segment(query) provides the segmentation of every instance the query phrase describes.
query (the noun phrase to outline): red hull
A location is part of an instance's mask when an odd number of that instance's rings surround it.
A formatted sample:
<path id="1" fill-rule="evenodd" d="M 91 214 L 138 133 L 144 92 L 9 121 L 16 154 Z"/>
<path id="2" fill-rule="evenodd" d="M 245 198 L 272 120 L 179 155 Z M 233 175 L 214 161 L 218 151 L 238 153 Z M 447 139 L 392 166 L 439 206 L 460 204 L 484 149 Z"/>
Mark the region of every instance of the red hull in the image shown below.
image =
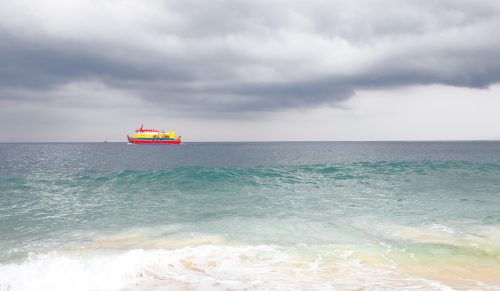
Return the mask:
<path id="1" fill-rule="evenodd" d="M 181 142 L 181 140 L 163 140 L 159 141 L 143 140 L 139 140 L 129 139 L 129 143 L 136 144 L 180 144 Z"/>

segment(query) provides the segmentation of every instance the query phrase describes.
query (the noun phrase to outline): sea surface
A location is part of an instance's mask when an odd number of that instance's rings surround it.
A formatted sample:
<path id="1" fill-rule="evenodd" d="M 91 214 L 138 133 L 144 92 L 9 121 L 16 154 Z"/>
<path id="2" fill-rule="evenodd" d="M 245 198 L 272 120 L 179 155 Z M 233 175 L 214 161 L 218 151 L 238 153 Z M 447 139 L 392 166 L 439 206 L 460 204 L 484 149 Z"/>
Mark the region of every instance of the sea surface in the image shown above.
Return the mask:
<path id="1" fill-rule="evenodd" d="M 0 144 L 0 290 L 405 290 L 500 290 L 500 142 L 278 142 L 274 143 L 187 143 L 180 145 L 129 145 L 123 143 Z"/>

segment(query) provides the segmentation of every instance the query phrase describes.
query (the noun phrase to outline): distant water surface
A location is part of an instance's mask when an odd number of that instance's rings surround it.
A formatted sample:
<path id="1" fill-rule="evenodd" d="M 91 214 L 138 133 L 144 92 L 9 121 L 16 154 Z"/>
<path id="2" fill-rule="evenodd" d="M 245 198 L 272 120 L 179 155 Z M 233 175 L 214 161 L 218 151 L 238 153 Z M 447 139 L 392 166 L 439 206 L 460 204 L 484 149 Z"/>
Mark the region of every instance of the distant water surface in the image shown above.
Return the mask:
<path id="1" fill-rule="evenodd" d="M 121 143 L 0 144 L 0 290 L 128 290 L 132 289 L 227 290 L 389 290 L 413 289 L 432 290 L 500 290 L 500 142 L 285 142 L 281 143 L 186 143 L 178 146 L 172 145 L 133 146 Z"/>

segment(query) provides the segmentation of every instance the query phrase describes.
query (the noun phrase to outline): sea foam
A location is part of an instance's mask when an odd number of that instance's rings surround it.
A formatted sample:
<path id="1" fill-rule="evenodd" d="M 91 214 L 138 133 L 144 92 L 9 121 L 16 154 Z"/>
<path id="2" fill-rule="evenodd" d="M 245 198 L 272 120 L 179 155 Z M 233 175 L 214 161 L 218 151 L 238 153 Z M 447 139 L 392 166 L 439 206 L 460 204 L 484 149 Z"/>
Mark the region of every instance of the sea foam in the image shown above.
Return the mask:
<path id="1" fill-rule="evenodd" d="M 352 251 L 344 249 L 323 249 L 319 253 L 304 246 L 298 247 L 301 251 L 270 245 L 245 246 L 209 245 L 174 249 L 150 250 L 138 249 L 122 251 L 99 250 L 55 251 L 43 254 L 31 254 L 21 263 L 0 265 L 0 290 L 126 290 L 130 289 L 149 290 L 153 289 L 198 290 L 290 290 L 294 289 L 323 290 L 348 289 L 355 286 L 369 290 L 381 290 L 389 288 L 420 288 L 428 290 L 451 290 L 446 285 L 400 273 L 396 270 L 378 265 L 368 265 L 352 257 Z"/>

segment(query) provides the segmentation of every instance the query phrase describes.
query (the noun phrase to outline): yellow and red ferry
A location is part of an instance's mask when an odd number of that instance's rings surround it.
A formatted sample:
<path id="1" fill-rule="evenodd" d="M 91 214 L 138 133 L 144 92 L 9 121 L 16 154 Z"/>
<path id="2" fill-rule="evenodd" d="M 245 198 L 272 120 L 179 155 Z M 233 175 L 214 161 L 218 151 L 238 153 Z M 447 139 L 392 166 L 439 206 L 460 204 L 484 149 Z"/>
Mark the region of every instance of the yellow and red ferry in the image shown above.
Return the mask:
<path id="1" fill-rule="evenodd" d="M 175 132 L 172 130 L 163 130 L 144 128 L 142 124 L 141 127 L 135 130 L 135 134 L 132 136 L 127 135 L 129 143 L 134 144 L 181 144 L 181 136 L 175 137 Z"/>

